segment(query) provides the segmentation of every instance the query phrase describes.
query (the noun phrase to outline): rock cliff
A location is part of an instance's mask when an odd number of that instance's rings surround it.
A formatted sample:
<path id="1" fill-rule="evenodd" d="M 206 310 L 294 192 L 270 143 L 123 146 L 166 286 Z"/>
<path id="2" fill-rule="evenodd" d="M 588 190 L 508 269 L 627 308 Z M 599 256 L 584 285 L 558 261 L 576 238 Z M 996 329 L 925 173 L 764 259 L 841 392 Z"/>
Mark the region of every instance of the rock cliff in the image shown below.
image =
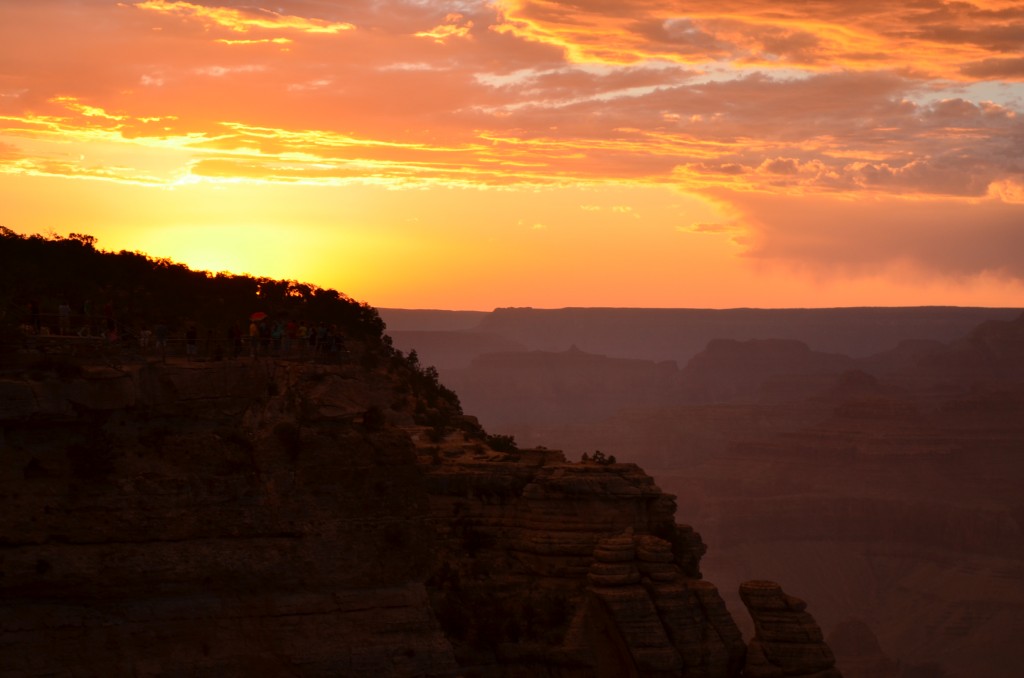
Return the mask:
<path id="1" fill-rule="evenodd" d="M 414 413 L 425 406 L 399 372 L 358 356 L 336 365 L 273 359 L 203 362 L 133 360 L 115 366 L 28 353 L 8 361 L 0 383 L 0 599 L 0 676 L 128 675 L 467 676 L 738 676 L 751 661 L 787 653 L 760 632 L 749 652 L 716 587 L 701 579 L 699 564 L 706 547 L 693 529 L 675 523 L 675 501 L 635 464 L 569 463 L 558 451 L 495 449 L 472 428 L 414 425 Z M 816 661 L 784 666 L 787 675 L 834 676 L 826 649 L 816 646 Z M 811 635 L 813 623 L 801 608 L 792 622 Z M 752 607 L 756 626 L 764 615 L 760 601 Z"/>
<path id="2" fill-rule="evenodd" d="M 815 621 L 806 611 L 806 603 L 798 598 L 786 595 L 777 583 L 762 581 L 749 581 L 740 586 L 740 596 L 754 620 L 755 635 L 750 643 L 744 676 L 751 678 L 772 678 L 797 675 L 810 676 L 817 678 L 839 678 L 840 674 L 834 667 L 835 658 L 830 648 L 825 644 L 822 632 Z"/>
<path id="3" fill-rule="evenodd" d="M 351 373 L 283 363 L 184 365 L 137 364 L 116 369 L 87 367 L 75 377 L 44 373 L 2 381 L 3 464 L 0 485 L 5 510 L 0 520 L 1 676 L 63 675 L 443 675 L 456 669 L 450 646 L 434 619 L 422 581 L 428 576 L 434 539 L 428 499 L 409 439 L 396 429 L 371 431 L 347 421 L 376 399 L 362 384 L 355 391 Z M 336 379 L 331 398 L 316 398 L 317 388 Z"/>

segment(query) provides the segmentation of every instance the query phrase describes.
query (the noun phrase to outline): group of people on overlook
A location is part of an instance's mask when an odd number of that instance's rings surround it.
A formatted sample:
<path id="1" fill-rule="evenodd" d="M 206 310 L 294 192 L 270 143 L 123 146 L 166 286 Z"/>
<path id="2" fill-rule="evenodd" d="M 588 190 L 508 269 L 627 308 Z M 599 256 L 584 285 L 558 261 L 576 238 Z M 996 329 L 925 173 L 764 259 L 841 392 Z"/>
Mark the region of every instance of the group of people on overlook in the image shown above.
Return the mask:
<path id="1" fill-rule="evenodd" d="M 143 354 L 157 352 L 163 359 L 170 355 L 183 355 L 189 360 L 216 360 L 240 358 L 246 351 L 251 358 L 267 357 L 341 359 L 347 355 L 341 331 L 337 325 L 323 321 L 316 322 L 287 317 L 273 318 L 262 312 L 253 313 L 245 322 L 235 321 L 219 333 L 207 326 L 201 337 L 200 324 L 189 320 L 173 331 L 166 323 L 133 323 L 115 318 L 112 303 L 104 304 L 102 316 L 94 314 L 88 301 L 80 314 L 74 314 L 68 302 L 62 298 L 55 313 L 42 313 L 36 300 L 29 301 L 26 322 L 21 326 L 28 335 L 102 339 L 128 347 L 136 344 Z"/>
<path id="2" fill-rule="evenodd" d="M 250 357 L 258 357 L 262 355 L 282 356 L 331 355 L 343 350 L 343 340 L 337 326 L 326 322 L 312 323 L 290 319 L 278 319 L 271 324 L 263 313 L 257 313 L 250 317 L 247 337 Z M 233 325 L 229 331 L 235 358 L 242 347 L 236 332 L 238 327 Z"/>

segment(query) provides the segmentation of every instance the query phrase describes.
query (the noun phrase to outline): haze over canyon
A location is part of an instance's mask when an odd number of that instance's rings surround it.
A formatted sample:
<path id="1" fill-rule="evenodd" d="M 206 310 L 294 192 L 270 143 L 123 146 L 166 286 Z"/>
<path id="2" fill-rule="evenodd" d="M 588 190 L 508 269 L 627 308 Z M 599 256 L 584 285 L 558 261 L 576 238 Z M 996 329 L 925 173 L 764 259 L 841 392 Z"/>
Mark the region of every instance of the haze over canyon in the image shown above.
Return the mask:
<path id="1" fill-rule="evenodd" d="M 799 581 L 847 676 L 1015 676 L 1019 671 L 1014 641 L 1024 630 L 1024 544 L 1022 540 L 1024 461 L 1024 320 L 1020 309 L 930 307 L 771 310 L 501 309 L 487 314 L 381 310 L 397 346 L 438 367 L 441 377 L 488 429 L 514 435 L 521 444 L 551 446 L 573 458 L 600 453 L 644 466 L 663 489 L 676 495 L 681 514 L 696 524 L 711 547 L 704 561 L 704 574 L 721 585 L 730 610 L 741 605 L 733 586 L 759 570 L 787 586 Z"/>

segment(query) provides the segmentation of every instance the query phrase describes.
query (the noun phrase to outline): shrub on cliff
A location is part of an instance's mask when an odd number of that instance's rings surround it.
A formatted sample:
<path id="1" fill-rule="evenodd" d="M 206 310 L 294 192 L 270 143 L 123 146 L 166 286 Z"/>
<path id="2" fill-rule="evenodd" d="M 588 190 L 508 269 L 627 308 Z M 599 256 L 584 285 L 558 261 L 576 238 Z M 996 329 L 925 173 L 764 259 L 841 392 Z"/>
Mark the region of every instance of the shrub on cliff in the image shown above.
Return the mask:
<path id="1" fill-rule="evenodd" d="M 514 437 L 515 436 L 502 434 L 486 435 L 487 445 L 493 450 L 501 452 L 515 452 L 519 449 Z"/>

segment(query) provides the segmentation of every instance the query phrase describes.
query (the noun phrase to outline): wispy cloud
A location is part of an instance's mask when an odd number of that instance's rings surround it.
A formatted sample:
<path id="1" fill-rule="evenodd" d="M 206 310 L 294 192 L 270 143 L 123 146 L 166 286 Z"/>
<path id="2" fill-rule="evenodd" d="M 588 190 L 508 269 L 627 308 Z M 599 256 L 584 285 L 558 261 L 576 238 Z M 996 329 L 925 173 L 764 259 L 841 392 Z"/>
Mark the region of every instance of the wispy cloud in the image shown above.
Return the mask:
<path id="1" fill-rule="evenodd" d="M 455 38 L 466 38 L 470 37 L 470 32 L 473 26 L 473 22 L 464 18 L 461 14 L 455 13 L 445 16 L 445 23 L 439 25 L 429 30 L 421 31 L 415 33 L 415 37 L 428 38 L 439 44 L 443 44 L 449 40 Z"/>
<path id="2" fill-rule="evenodd" d="M 207 25 L 221 27 L 239 33 L 245 33 L 256 30 L 293 31 L 315 34 L 335 34 L 353 29 L 354 25 L 344 22 L 332 22 L 320 19 L 289 15 L 262 8 L 237 9 L 218 5 L 213 6 L 176 0 L 146 0 L 134 3 L 134 7 L 141 10 L 199 21 Z"/>

